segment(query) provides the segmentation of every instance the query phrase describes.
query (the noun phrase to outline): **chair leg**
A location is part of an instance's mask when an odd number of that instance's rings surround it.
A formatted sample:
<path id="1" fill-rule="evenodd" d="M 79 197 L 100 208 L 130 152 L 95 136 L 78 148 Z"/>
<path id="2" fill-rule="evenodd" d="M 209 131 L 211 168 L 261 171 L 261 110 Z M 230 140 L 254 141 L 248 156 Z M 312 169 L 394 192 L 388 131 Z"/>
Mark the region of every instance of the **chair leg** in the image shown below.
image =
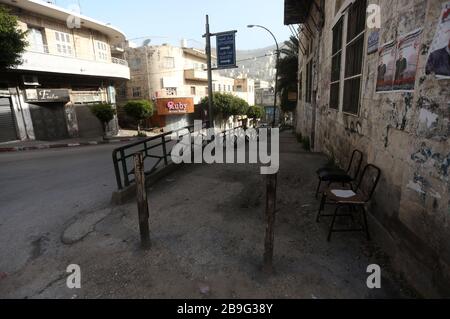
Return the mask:
<path id="1" fill-rule="evenodd" d="M 325 209 L 326 197 L 324 193 L 322 196 L 322 197 L 318 213 L 316 218 L 316 222 L 318 223 L 320 222 L 321 212 Z"/>
<path id="2" fill-rule="evenodd" d="M 360 206 L 362 207 L 363 218 L 364 222 L 364 227 L 366 232 L 367 240 L 370 241 L 371 239 L 371 237 L 369 231 L 367 219 L 367 215 L 366 210 L 364 206 Z"/>
<path id="3" fill-rule="evenodd" d="M 316 191 L 315 198 L 318 199 L 318 197 L 320 190 L 322 182 L 321 178 L 320 180 L 319 178 L 319 183 Z"/>
<path id="4" fill-rule="evenodd" d="M 337 206 L 334 213 L 331 225 L 330 227 L 328 236 L 327 241 L 329 242 L 331 241 L 331 237 L 334 230 L 334 227 L 338 212 L 340 208 L 340 206 Z"/>

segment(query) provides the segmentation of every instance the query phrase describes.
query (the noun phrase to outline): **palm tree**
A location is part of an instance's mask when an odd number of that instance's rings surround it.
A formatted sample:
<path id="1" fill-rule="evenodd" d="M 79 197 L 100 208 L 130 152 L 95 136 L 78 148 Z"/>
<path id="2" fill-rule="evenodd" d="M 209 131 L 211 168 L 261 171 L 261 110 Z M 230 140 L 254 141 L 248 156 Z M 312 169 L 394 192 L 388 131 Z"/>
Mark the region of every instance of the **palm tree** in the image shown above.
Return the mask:
<path id="1" fill-rule="evenodd" d="M 278 81 L 278 92 L 281 96 L 282 111 L 288 112 L 293 111 L 296 107 L 296 102 L 290 101 L 288 100 L 289 92 L 297 92 L 298 78 L 298 71 L 299 45 L 299 40 L 296 36 L 291 36 L 289 41 L 284 42 L 285 47 L 280 50 L 281 57 L 280 57 L 278 65 L 278 72 L 279 76 Z"/>

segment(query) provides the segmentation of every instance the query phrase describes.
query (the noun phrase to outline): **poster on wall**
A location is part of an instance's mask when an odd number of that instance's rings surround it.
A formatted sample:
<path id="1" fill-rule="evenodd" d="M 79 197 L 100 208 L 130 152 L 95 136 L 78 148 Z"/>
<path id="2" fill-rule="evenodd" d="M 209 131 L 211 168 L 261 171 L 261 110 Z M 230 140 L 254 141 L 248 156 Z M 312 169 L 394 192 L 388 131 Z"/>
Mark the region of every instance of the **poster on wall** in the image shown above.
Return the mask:
<path id="1" fill-rule="evenodd" d="M 376 93 L 387 92 L 391 92 L 393 89 L 393 84 L 395 72 L 396 52 L 396 42 L 392 41 L 383 45 L 379 51 L 379 61 L 377 78 Z"/>
<path id="2" fill-rule="evenodd" d="M 376 30 L 372 32 L 371 33 L 368 38 L 368 45 L 367 54 L 369 55 L 374 53 L 378 51 L 379 41 L 380 30 Z"/>
<path id="3" fill-rule="evenodd" d="M 427 62 L 426 69 L 426 74 L 435 74 L 438 79 L 450 79 L 450 1 L 445 3 L 444 2 L 436 33 L 431 46 Z"/>
<path id="4" fill-rule="evenodd" d="M 394 84 L 393 85 L 393 91 L 414 91 L 419 54 L 420 44 L 420 36 L 422 33 L 422 29 L 419 29 L 400 37 L 397 42 L 397 43 Z"/>

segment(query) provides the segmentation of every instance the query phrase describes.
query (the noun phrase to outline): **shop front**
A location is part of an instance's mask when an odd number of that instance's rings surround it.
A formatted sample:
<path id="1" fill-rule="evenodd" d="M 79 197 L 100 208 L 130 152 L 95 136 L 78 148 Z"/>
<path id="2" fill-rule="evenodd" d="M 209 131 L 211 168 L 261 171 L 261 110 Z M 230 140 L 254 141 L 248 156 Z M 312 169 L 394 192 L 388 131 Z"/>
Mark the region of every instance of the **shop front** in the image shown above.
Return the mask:
<path id="1" fill-rule="evenodd" d="M 193 117 L 195 110 L 194 102 L 193 98 L 158 98 L 156 101 L 156 114 L 152 117 L 151 121 L 153 126 L 157 126 L 162 128 L 166 131 L 171 131 L 175 130 L 191 125 L 193 122 Z"/>
<path id="2" fill-rule="evenodd" d="M 26 102 L 28 103 L 33 125 L 36 140 L 57 140 L 69 138 L 68 128 L 66 118 L 65 106 L 70 100 L 69 89 L 26 89 L 25 92 Z"/>

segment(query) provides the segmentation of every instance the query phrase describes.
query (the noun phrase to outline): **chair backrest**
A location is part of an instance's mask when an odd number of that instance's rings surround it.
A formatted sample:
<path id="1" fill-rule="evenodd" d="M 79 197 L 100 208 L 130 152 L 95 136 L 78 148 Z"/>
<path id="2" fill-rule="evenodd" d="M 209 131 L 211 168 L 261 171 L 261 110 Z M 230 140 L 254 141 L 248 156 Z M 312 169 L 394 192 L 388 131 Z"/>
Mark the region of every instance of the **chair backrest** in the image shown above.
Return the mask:
<path id="1" fill-rule="evenodd" d="M 372 198 L 381 177 L 381 169 L 372 164 L 368 164 L 364 169 L 361 176 L 360 180 L 358 184 L 358 191 L 366 196 L 366 201 L 369 202 Z"/>
<path id="2" fill-rule="evenodd" d="M 347 170 L 347 174 L 354 180 L 356 180 L 359 175 L 361 168 L 363 160 L 363 154 L 362 152 L 358 150 L 354 150 L 352 154 L 350 162 Z"/>

